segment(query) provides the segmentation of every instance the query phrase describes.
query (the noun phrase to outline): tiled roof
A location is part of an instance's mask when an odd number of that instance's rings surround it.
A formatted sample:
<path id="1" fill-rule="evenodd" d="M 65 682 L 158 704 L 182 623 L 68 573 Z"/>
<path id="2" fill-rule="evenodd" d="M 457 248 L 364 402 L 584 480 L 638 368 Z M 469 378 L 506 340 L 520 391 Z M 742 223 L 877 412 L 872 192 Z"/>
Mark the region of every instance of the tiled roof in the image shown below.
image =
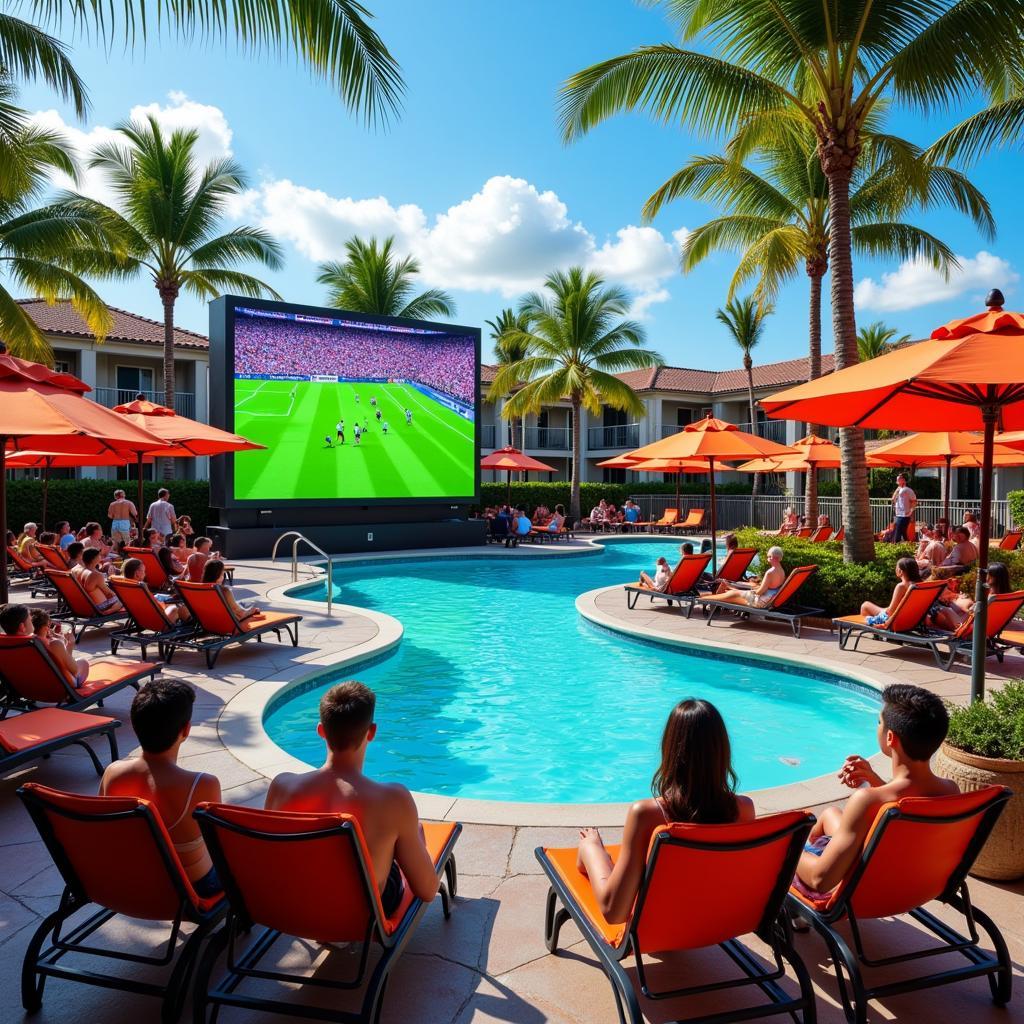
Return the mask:
<path id="1" fill-rule="evenodd" d="M 498 367 L 492 364 L 482 363 L 481 366 L 481 383 L 487 385 L 493 382 L 497 372 Z"/>
<path id="2" fill-rule="evenodd" d="M 47 334 L 79 337 L 87 339 L 94 337 L 93 333 L 68 301 L 60 301 L 51 306 L 42 299 L 35 298 L 18 300 L 41 330 Z M 107 306 L 114 321 L 106 337 L 112 341 L 124 341 L 152 345 L 163 345 L 163 323 L 111 306 Z M 175 348 L 208 350 L 209 342 L 206 336 L 181 328 L 175 328 Z"/>
<path id="3" fill-rule="evenodd" d="M 710 371 L 678 367 L 664 366 L 643 370 L 627 371 L 616 375 L 637 391 L 652 390 L 720 394 L 745 390 L 747 386 L 746 372 L 742 368 L 723 371 Z M 802 382 L 808 379 L 808 358 L 802 358 L 753 366 L 754 387 L 776 387 Z M 822 356 L 822 373 L 830 373 L 833 368 L 833 358 L 831 354 Z"/>

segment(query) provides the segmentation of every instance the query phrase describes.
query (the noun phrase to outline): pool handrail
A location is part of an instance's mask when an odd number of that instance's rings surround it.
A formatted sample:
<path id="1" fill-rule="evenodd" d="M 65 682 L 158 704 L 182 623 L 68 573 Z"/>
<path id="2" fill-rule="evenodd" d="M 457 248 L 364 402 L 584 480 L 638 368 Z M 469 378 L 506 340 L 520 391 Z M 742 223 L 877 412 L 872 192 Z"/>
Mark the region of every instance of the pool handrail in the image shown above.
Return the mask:
<path id="1" fill-rule="evenodd" d="M 271 557 L 272 562 L 276 561 L 278 547 L 281 541 L 290 537 L 295 538 L 292 544 L 292 556 L 291 573 L 293 582 L 298 582 L 298 569 L 297 550 L 300 542 L 304 542 L 314 551 L 324 558 L 326 565 L 327 587 L 327 616 L 331 617 L 332 611 L 333 581 L 332 576 L 332 563 L 330 557 L 317 545 L 299 531 L 288 531 L 277 538 L 273 546 Z"/>

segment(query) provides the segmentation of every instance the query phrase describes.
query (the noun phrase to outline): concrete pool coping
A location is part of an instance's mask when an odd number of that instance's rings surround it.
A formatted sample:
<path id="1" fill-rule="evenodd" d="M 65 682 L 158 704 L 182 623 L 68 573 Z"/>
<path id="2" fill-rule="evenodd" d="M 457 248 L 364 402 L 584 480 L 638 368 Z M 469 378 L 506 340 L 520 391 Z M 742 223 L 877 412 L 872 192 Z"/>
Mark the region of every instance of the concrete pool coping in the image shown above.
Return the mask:
<path id="1" fill-rule="evenodd" d="M 308 771 L 311 765 L 285 752 L 269 737 L 263 724 L 267 708 L 293 691 L 305 691 L 318 685 L 321 679 L 387 653 L 401 643 L 403 628 L 399 620 L 387 614 L 336 602 L 334 606 L 350 636 L 359 638 L 343 650 L 300 661 L 244 688 L 224 706 L 217 722 L 218 737 L 229 752 L 251 770 L 269 779 L 282 772 Z M 877 692 L 893 678 L 863 666 L 838 666 L 834 660 L 753 650 L 728 641 L 679 636 L 641 621 L 628 624 L 598 607 L 601 596 L 621 591 L 620 585 L 587 591 L 576 598 L 576 610 L 585 620 L 620 634 L 681 650 L 690 649 L 779 666 L 795 666 L 845 680 Z M 413 792 L 421 817 L 486 825 L 549 826 L 571 823 L 609 827 L 622 825 L 630 803 L 544 803 L 486 800 Z M 535 552 L 528 558 L 598 555 L 606 543 L 627 540 L 665 541 L 665 536 L 602 535 L 567 543 L 536 544 L 513 550 L 492 544 L 484 548 L 435 549 L 332 556 L 332 562 L 344 565 L 386 562 L 518 558 L 524 550 Z M 745 791 L 753 798 L 760 814 L 843 799 L 850 792 L 830 774 L 769 788 Z M 325 574 L 321 567 L 319 578 L 267 587 L 262 594 L 269 603 L 324 613 L 325 602 L 294 596 L 295 589 L 317 584 Z M 303 565 L 320 567 L 323 560 L 304 559 Z M 871 759 L 877 769 L 885 761 L 879 753 Z"/>

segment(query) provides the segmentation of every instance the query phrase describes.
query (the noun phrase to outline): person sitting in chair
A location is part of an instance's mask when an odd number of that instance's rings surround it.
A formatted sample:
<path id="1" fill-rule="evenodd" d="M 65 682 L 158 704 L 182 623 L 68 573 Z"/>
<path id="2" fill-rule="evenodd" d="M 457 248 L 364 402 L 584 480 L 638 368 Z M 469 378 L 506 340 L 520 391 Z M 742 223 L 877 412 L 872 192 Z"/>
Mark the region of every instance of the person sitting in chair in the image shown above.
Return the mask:
<path id="1" fill-rule="evenodd" d="M 639 585 L 645 587 L 662 592 L 666 590 L 671 578 L 672 572 L 665 557 L 659 557 L 656 561 L 655 573 L 652 577 L 644 571 L 640 572 Z"/>

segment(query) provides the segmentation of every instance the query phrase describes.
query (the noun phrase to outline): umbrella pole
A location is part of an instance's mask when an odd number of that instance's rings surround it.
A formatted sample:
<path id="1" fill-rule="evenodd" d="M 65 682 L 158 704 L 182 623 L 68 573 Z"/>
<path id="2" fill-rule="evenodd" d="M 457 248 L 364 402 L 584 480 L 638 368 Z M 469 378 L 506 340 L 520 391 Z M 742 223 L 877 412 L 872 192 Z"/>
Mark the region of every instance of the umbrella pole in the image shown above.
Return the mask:
<path id="1" fill-rule="evenodd" d="M 680 498 L 680 484 L 682 472 L 677 466 L 676 479 L 676 503 L 677 509 L 681 509 Z"/>
<path id="2" fill-rule="evenodd" d="M 6 447 L 7 437 L 3 435 L 0 439 L 0 525 L 5 531 L 5 539 L 7 528 L 6 462 Z M 8 588 L 8 558 L 6 538 L 2 555 L 0 555 L 0 603 L 7 604 L 9 595 Z"/>
<path id="3" fill-rule="evenodd" d="M 510 499 L 511 477 L 511 468 L 507 472 L 507 485 L 506 504 L 510 506 Z"/>
<path id="4" fill-rule="evenodd" d="M 971 684 L 971 702 L 983 700 L 985 689 L 985 662 L 987 653 L 987 599 L 988 595 L 987 574 L 992 492 L 993 450 L 995 429 L 998 416 L 998 405 L 983 405 L 984 439 L 981 490 L 981 514 L 975 597 Z"/>
<path id="5" fill-rule="evenodd" d="M 142 473 L 143 467 L 143 453 L 139 450 L 136 454 L 137 458 L 137 517 L 138 533 L 137 542 L 141 547 L 142 543 L 143 521 L 144 523 L 143 512 L 144 498 Z"/>
<path id="6" fill-rule="evenodd" d="M 48 486 L 49 472 L 53 457 L 48 457 L 44 460 L 43 473 L 42 500 L 42 511 L 40 532 L 45 532 L 48 510 Z"/>
<path id="7" fill-rule="evenodd" d="M 711 530 L 712 556 L 712 577 L 717 577 L 717 552 L 716 529 L 716 497 L 714 473 L 714 458 L 709 455 L 708 459 L 710 482 L 710 508 Z"/>
<path id="8" fill-rule="evenodd" d="M 950 504 L 951 476 L 951 471 L 952 453 L 945 455 L 945 470 L 944 493 L 944 516 L 948 525 Z"/>

